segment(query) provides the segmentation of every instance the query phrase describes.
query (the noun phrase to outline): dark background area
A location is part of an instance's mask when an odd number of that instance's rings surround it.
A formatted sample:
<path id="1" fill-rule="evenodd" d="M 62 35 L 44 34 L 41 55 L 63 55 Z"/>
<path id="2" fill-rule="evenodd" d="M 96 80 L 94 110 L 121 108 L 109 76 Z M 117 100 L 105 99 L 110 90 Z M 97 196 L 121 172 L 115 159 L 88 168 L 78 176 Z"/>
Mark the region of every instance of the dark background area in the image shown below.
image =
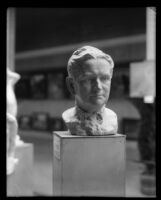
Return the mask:
<path id="1" fill-rule="evenodd" d="M 124 36 L 128 36 L 143 33 L 145 33 L 145 8 L 134 8 L 129 8 L 16 8 L 16 52 L 31 50 L 69 44 L 95 40 L 102 39 L 106 39 Z"/>

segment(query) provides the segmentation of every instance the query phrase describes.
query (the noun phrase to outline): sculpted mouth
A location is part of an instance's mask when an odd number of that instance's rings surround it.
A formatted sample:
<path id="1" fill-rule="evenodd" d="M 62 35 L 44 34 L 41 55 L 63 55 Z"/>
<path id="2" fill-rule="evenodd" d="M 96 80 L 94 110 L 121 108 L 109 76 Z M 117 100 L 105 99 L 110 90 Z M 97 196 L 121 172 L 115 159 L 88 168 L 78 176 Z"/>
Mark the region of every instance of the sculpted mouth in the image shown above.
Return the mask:
<path id="1" fill-rule="evenodd" d="M 92 97 L 103 97 L 103 94 L 94 94 L 92 95 L 90 96 Z"/>

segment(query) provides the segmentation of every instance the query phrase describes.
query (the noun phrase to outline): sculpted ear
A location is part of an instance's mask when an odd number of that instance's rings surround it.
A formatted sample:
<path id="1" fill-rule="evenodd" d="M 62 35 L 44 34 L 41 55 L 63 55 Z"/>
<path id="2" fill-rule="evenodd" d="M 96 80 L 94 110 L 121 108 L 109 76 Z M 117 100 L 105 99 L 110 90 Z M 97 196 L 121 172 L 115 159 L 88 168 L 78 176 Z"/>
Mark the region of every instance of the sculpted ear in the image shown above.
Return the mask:
<path id="1" fill-rule="evenodd" d="M 71 77 L 67 77 L 66 80 L 67 87 L 71 94 L 74 95 L 75 95 L 75 89 L 73 79 Z"/>
<path id="2" fill-rule="evenodd" d="M 110 70 L 111 74 L 111 78 L 112 80 L 113 73 L 113 69 Z"/>

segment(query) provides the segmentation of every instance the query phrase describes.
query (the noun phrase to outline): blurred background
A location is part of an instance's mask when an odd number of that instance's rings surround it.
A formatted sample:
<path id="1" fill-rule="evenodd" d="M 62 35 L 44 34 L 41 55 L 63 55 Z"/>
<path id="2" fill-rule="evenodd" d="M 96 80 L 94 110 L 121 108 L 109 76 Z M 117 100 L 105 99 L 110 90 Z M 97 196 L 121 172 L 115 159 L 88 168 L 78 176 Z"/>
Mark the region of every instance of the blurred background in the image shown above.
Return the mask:
<path id="1" fill-rule="evenodd" d="M 126 197 L 143 197 L 151 195 L 155 195 L 155 174 L 153 170 L 153 182 L 149 182 L 142 186 L 142 174 L 146 174 L 147 164 L 152 163 L 153 169 L 155 169 L 154 149 L 155 133 L 155 118 L 149 118 L 148 123 L 145 116 L 155 116 L 154 104 L 155 100 L 154 90 L 153 86 L 149 93 L 143 93 L 148 81 L 156 81 L 149 74 L 146 82 L 143 75 L 141 78 L 142 81 L 136 80 L 137 71 L 132 67 L 133 63 L 143 63 L 148 60 L 155 61 L 154 48 L 149 48 L 150 45 L 154 46 L 154 36 L 155 32 L 152 28 L 155 23 L 154 16 L 156 12 L 155 7 L 149 8 L 148 13 L 146 7 L 134 7 L 129 8 L 8 8 L 8 17 L 10 44 L 10 50 L 13 49 L 10 55 L 11 62 L 15 63 L 8 66 L 22 76 L 15 86 L 15 92 L 18 104 L 18 112 L 17 117 L 19 125 L 19 134 L 22 140 L 34 144 L 34 195 L 52 196 L 52 132 L 56 130 L 67 130 L 63 122 L 61 116 L 63 111 L 74 105 L 74 100 L 67 89 L 65 81 L 67 74 L 67 62 L 74 50 L 84 45 L 92 45 L 111 55 L 115 63 L 110 96 L 107 106 L 117 113 L 119 125 L 119 133 L 126 135 Z M 141 65 L 139 74 L 144 74 L 146 67 Z M 150 96 L 152 100 L 146 102 L 144 96 Z M 132 81 L 139 83 L 138 88 Z M 151 31 L 147 28 L 151 26 Z M 148 141 L 153 141 L 153 145 Z M 152 72 L 156 70 L 153 67 Z M 146 156 L 148 153 L 151 157 Z"/>

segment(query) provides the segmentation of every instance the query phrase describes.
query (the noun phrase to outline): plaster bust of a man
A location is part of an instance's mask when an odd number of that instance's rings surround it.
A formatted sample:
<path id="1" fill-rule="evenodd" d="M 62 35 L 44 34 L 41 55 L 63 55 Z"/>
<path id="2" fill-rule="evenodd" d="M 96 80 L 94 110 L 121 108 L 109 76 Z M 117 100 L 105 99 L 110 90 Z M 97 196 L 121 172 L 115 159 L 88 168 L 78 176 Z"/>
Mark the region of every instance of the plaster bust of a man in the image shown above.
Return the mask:
<path id="1" fill-rule="evenodd" d="M 113 111 L 105 107 L 108 100 L 110 91 L 111 84 L 111 80 L 113 72 L 114 63 L 111 57 L 100 50 L 94 47 L 90 46 L 85 46 L 80 48 L 73 53 L 68 62 L 67 68 L 68 72 L 68 76 L 66 79 L 67 86 L 72 95 L 74 95 L 75 99 L 75 106 L 63 112 L 62 117 L 68 128 L 70 133 L 73 135 L 89 136 L 96 135 L 101 135 L 116 134 L 118 127 L 117 116 L 114 111 Z"/>

